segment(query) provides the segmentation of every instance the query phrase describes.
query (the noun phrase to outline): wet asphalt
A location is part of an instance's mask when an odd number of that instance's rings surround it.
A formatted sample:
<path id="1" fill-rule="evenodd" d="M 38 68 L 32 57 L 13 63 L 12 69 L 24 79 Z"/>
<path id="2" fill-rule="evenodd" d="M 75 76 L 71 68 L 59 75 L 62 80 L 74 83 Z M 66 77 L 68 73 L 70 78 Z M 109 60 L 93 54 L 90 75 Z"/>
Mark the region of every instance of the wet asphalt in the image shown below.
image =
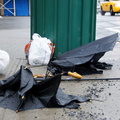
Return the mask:
<path id="1" fill-rule="evenodd" d="M 120 120 L 120 106 L 119 104 L 120 98 L 120 46 L 120 37 L 117 42 L 113 51 L 107 52 L 100 60 L 100 61 L 108 63 L 113 64 L 113 66 L 111 70 L 105 70 L 104 69 L 103 74 L 87 75 L 82 77 L 85 78 L 119 78 L 118 80 L 105 80 L 73 81 L 70 82 L 66 81 L 62 81 L 60 85 L 62 89 L 66 94 L 70 94 L 78 96 L 83 96 L 88 97 L 95 100 L 91 102 L 89 102 L 81 103 L 79 109 L 69 109 L 63 108 L 59 109 L 55 108 L 49 109 L 48 108 L 42 109 L 32 110 L 15 113 L 14 111 L 2 108 L 0 108 L 0 120 L 49 120 L 103 120 Z M 27 63 L 25 58 L 23 48 L 24 50 L 24 46 L 30 39 L 30 18 L 28 17 L 2 17 L 4 18 L 0 18 L 0 48 L 7 51 L 9 54 L 11 59 L 10 63 L 8 67 L 5 71 L 3 76 L 0 76 L 1 80 L 6 78 L 14 73 L 19 69 L 20 65 L 26 65 Z M 97 39 L 116 33 L 116 32 L 120 34 L 120 13 L 115 16 L 110 16 L 108 12 L 105 16 L 101 16 L 100 14 L 97 14 L 96 31 L 96 39 Z M 46 66 L 41 66 L 43 67 L 36 68 L 32 68 L 33 72 L 36 73 L 45 73 L 46 71 Z"/>

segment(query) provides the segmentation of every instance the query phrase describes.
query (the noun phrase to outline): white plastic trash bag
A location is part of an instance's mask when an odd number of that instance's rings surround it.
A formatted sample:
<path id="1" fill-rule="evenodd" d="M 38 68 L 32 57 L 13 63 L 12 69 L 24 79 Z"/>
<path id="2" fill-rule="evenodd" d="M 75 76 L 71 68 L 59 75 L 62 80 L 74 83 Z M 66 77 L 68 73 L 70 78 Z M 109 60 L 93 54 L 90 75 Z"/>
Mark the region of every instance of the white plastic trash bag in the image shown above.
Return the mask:
<path id="1" fill-rule="evenodd" d="M 29 50 L 28 60 L 29 64 L 34 66 L 37 65 L 47 65 L 50 59 L 51 55 L 51 50 L 49 46 L 49 45 L 51 42 L 49 39 L 41 37 L 39 34 L 35 33 L 34 33 L 32 37 L 33 41 L 31 43 Z"/>
<path id="2" fill-rule="evenodd" d="M 9 54 L 5 51 L 4 50 L 0 50 L 0 74 L 3 73 L 3 72 L 8 65 L 10 60 Z"/>

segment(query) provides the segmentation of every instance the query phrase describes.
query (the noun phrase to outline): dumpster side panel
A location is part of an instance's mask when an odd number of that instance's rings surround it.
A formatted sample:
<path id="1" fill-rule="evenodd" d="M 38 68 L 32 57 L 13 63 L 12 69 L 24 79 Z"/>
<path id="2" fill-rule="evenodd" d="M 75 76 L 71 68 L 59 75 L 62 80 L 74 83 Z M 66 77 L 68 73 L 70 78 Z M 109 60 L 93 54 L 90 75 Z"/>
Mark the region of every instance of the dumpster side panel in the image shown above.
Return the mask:
<path id="1" fill-rule="evenodd" d="M 56 54 L 58 54 L 58 56 L 65 51 L 69 50 L 68 49 L 68 35 L 69 35 L 68 31 L 69 27 L 68 29 L 69 24 L 68 26 L 69 22 L 68 23 L 69 19 L 68 21 L 69 17 L 68 19 L 69 15 L 69 11 L 68 8 L 69 4 L 69 0 L 58 0 L 57 6 L 58 6 L 56 10 L 57 10 L 57 16 L 56 20 L 57 24 L 56 27 L 57 33 L 55 41 L 56 47 L 55 55 Z"/>
<path id="2" fill-rule="evenodd" d="M 82 43 L 82 45 L 90 42 L 95 40 L 95 36 L 96 24 L 96 1 L 95 0 L 91 1 L 93 0 L 89 0 L 89 2 L 86 2 L 86 0 L 83 0 L 83 10 L 82 15 L 83 13 L 82 17 L 83 21 L 82 19 L 82 40 L 83 38 L 81 45 Z"/>
<path id="3" fill-rule="evenodd" d="M 81 35 L 82 31 L 82 16 L 83 2 L 79 0 L 74 0 L 70 1 L 69 16 L 69 38 L 68 36 L 69 42 L 68 41 L 69 48 L 67 49 L 72 49 L 78 47 L 80 44 L 81 46 L 82 40 L 82 35 L 81 37 L 82 33 Z"/>
<path id="4" fill-rule="evenodd" d="M 55 13 L 54 8 L 54 0 L 46 1 L 48 0 L 31 0 L 31 36 L 34 33 L 38 33 L 43 37 L 48 37 L 49 35 L 49 39 L 53 39 L 54 29 L 54 11 Z"/>
<path id="5" fill-rule="evenodd" d="M 54 56 L 56 57 L 60 55 L 69 50 L 73 49 L 82 45 L 90 42 L 95 40 L 96 18 L 96 0 L 51 0 L 31 0 L 31 35 L 36 32 L 40 34 L 42 37 L 46 37 L 50 39 L 55 45 L 56 47 Z"/>

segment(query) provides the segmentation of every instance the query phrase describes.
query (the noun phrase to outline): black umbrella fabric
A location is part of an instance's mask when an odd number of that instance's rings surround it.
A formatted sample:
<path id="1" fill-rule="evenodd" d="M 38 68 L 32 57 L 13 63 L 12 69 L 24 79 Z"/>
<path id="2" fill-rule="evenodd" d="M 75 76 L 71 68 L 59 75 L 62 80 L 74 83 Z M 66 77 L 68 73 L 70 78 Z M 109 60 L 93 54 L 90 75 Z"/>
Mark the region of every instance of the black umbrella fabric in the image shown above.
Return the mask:
<path id="1" fill-rule="evenodd" d="M 4 80 L 1 80 L 0 83 L 0 107 L 6 108 L 9 109 L 17 111 L 15 112 L 26 110 L 35 109 L 46 108 L 44 107 L 51 108 L 58 108 L 62 107 L 71 108 L 78 108 L 79 106 L 78 102 L 85 102 L 91 100 L 86 98 L 78 96 L 68 95 L 62 92 L 62 91 L 59 87 L 59 85 L 61 81 L 61 76 L 60 74 L 49 78 L 47 78 L 43 81 L 39 81 L 37 82 L 33 76 L 32 72 L 31 72 L 30 68 L 26 68 L 25 70 L 25 66 L 21 66 L 20 70 L 17 72 L 12 76 Z"/>
<path id="2" fill-rule="evenodd" d="M 102 73 L 103 71 L 99 69 L 109 69 L 113 66 L 112 65 L 104 63 L 102 63 L 98 62 L 101 57 L 108 51 L 113 50 L 114 47 L 118 37 L 118 33 L 111 35 L 107 37 L 102 38 L 100 39 L 87 44 L 79 47 L 72 50 L 68 51 L 62 55 L 55 59 L 50 61 L 49 65 L 48 66 L 48 70 L 52 72 L 53 74 L 64 73 L 69 71 L 76 72 L 80 73 L 81 75 L 97 73 Z M 96 68 L 100 68 L 98 69 Z"/>

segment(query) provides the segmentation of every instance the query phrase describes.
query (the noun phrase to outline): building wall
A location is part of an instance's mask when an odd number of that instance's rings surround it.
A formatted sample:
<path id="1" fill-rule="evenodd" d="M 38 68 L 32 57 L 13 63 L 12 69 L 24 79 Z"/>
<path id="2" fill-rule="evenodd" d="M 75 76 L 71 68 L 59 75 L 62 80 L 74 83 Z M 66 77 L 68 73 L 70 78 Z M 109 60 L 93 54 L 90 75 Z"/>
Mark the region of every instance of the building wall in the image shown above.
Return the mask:
<path id="1" fill-rule="evenodd" d="M 4 14 L 5 16 L 12 16 L 13 14 L 11 12 L 14 12 L 14 10 L 12 9 L 13 8 L 13 0 L 11 0 L 9 3 L 8 0 L 3 0 L 3 4 L 5 4 L 6 2 L 8 2 L 5 6 L 6 8 L 9 8 L 9 11 L 7 9 L 4 9 Z M 11 11 L 11 12 L 10 11 Z"/>
<path id="2" fill-rule="evenodd" d="M 16 0 L 15 5 L 16 3 L 15 7 L 16 5 L 16 16 L 28 16 L 29 14 L 29 0 Z"/>
<path id="3" fill-rule="evenodd" d="M 29 16 L 29 0 L 10 0 L 9 3 L 8 0 L 0 0 L 0 1 L 2 4 L 6 4 L 5 6 L 7 9 L 1 9 L 0 11 L 2 15 L 7 16 Z M 8 2 L 7 5 L 6 3 L 6 2 Z"/>

